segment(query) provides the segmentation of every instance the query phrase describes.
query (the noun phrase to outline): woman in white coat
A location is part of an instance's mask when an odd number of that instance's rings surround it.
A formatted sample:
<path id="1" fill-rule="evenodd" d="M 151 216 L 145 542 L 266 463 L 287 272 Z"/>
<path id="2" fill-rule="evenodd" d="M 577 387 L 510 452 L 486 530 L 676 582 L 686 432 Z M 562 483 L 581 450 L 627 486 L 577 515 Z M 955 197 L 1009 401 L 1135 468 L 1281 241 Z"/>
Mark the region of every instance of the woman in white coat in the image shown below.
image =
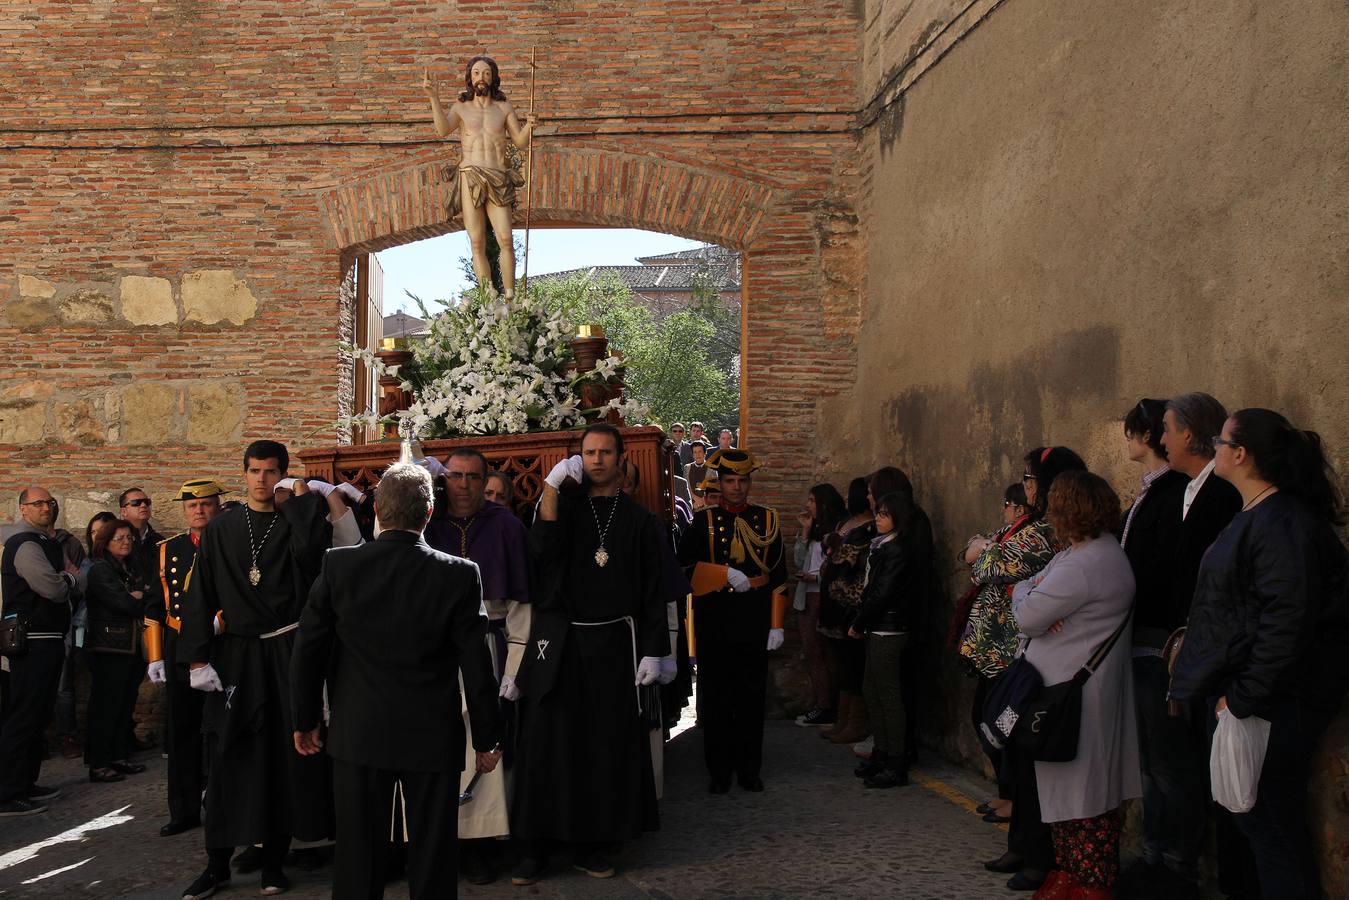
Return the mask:
<path id="1" fill-rule="evenodd" d="M 1120 807 L 1124 800 L 1141 796 L 1142 786 L 1130 661 L 1131 643 L 1127 629 L 1083 687 L 1080 737 L 1076 759 L 1063 763 L 1035 762 L 1042 819 L 1051 826 L 1057 869 L 1036 893 L 1037 898 L 1073 897 L 1085 900 L 1109 897 L 1119 869 Z M 1088 472 L 1066 472 L 1056 479 L 1048 497 L 1047 518 L 1060 538 L 1071 543 L 1040 574 L 1015 586 L 1013 611 L 1023 634 L 1030 638 L 1024 653 L 1048 686 L 1070 680 L 1123 623 L 1133 604 L 1135 582 L 1129 561 L 1112 533 L 1120 517 L 1120 500 L 1107 482 Z"/>

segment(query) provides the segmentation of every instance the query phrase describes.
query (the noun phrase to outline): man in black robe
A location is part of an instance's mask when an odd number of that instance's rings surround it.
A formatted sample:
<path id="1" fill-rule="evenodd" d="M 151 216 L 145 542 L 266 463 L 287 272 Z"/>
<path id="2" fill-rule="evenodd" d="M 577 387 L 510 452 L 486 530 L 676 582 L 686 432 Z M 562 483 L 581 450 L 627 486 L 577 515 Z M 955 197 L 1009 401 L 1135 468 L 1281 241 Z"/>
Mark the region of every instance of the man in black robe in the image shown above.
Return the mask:
<path id="1" fill-rule="evenodd" d="M 778 591 L 786 584 L 786 571 L 777 511 L 748 503 L 753 473 L 760 466 L 752 453 L 734 448 L 716 451 L 708 460 L 708 468 L 719 473 L 720 505 L 699 511 L 680 539 L 679 559 L 688 568 L 694 596 L 691 635 L 698 662 L 698 713 L 703 732 L 705 761 L 710 775 L 709 790 L 716 795 L 728 792 L 733 774 L 743 789 L 755 793 L 765 789 L 761 778 L 763 729 L 767 671 L 767 652 L 781 648 L 787 597 Z"/>
<path id="2" fill-rule="evenodd" d="M 670 645 L 661 579 L 661 525 L 655 516 L 622 491 L 623 436 L 613 426 L 601 424 L 588 427 L 581 438 L 581 456 L 560 462 L 548 476 L 533 533 L 539 578 L 531 632 L 520 674 L 521 726 L 511 827 L 526 846 L 512 882 L 531 885 L 543 871 L 546 842 L 570 844 L 575 867 L 597 878 L 611 877 L 615 870 L 604 854 L 608 847 L 659 827 L 646 716 L 655 699 L 640 700 L 641 688 L 655 683 Z M 579 490 L 558 491 L 567 480 L 583 483 Z"/>
<path id="3" fill-rule="evenodd" d="M 331 780 L 326 756 L 302 757 L 294 751 L 288 668 L 297 622 L 332 538 L 325 500 L 298 481 L 294 497 L 279 508 L 274 504 L 274 489 L 288 469 L 288 451 L 276 441 L 255 441 L 244 453 L 246 504 L 219 513 L 205 529 L 181 629 L 177 659 L 189 663 L 191 686 L 208 692 L 203 714 L 210 766 L 206 803 L 207 868 L 182 896 L 187 900 L 208 896 L 230 879 L 229 860 L 233 847 L 263 843 L 261 887 L 264 896 L 284 892 L 289 884 L 281 869 L 291 838 L 314 841 L 332 835 Z"/>

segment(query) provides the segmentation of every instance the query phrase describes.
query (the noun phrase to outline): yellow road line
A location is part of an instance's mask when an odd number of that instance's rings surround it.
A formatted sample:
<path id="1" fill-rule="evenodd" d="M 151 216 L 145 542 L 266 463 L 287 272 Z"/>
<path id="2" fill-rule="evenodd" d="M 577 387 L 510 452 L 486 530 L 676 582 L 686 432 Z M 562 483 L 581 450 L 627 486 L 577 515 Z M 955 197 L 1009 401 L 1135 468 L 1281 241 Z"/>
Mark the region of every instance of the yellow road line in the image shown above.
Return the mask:
<path id="1" fill-rule="evenodd" d="M 939 779 L 925 775 L 916 771 L 910 771 L 910 777 L 911 781 L 975 815 L 979 815 L 977 811 L 978 803 L 962 791 Z M 1008 823 L 997 823 L 996 827 L 1003 831 L 1008 831 Z"/>

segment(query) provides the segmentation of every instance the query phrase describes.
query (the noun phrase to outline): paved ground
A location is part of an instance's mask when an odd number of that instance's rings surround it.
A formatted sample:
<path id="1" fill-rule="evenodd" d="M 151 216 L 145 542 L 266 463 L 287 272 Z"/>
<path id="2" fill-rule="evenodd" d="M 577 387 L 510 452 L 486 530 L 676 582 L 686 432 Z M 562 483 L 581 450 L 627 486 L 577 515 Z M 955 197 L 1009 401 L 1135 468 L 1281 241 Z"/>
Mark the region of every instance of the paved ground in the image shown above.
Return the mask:
<path id="1" fill-rule="evenodd" d="M 838 896 L 874 898 L 965 898 L 1014 896 L 978 864 L 1001 853 L 1006 832 L 983 822 L 971 811 L 988 787 L 953 769 L 923 766 L 910 787 L 885 791 L 865 790 L 851 774 L 852 754 L 788 722 L 771 722 L 766 733 L 766 793 L 709 796 L 701 763 L 701 733 L 689 728 L 667 746 L 666 793 L 662 806 L 662 830 L 632 845 L 617 857 L 619 876 L 606 882 L 588 878 L 558 860 L 547 879 L 530 888 L 512 888 L 507 879 L 483 888 L 461 883 L 461 894 L 472 897 L 613 898 L 773 897 Z M 43 781 L 65 791 L 45 815 L 0 821 L 0 896 L 120 897 L 174 900 L 204 865 L 200 830 L 164 840 L 156 832 L 167 819 L 162 788 L 164 764 L 157 753 L 144 760 L 150 771 L 118 785 L 92 785 L 77 762 L 58 760 L 44 766 Z M 309 873 L 289 870 L 295 885 L 288 897 L 328 897 L 331 870 Z M 257 896 L 257 875 L 238 876 L 223 897 Z M 387 897 L 407 898 L 406 883 L 391 884 Z"/>

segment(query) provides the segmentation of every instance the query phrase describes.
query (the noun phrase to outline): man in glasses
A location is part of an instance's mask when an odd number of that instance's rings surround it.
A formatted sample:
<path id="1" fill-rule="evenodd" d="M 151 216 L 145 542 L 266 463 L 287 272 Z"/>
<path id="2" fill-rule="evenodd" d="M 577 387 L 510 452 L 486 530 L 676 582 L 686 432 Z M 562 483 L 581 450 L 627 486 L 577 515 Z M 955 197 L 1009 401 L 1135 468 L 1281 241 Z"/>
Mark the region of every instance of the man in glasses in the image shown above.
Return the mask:
<path id="1" fill-rule="evenodd" d="M 118 503 L 120 516 L 134 526 L 136 530 L 131 569 L 145 585 L 155 585 L 158 575 L 158 546 L 164 538 L 151 526 L 152 500 L 142 488 L 134 487 L 121 492 Z"/>
<path id="2" fill-rule="evenodd" d="M 75 595 L 77 567 L 68 560 L 52 531 L 58 506 L 48 491 L 41 487 L 28 487 L 18 497 L 22 526 L 5 541 L 0 556 L 0 614 L 6 625 L 21 624 L 27 635 L 27 651 L 9 658 L 10 680 L 4 721 L 0 728 L 0 817 L 25 816 L 46 811 L 43 801 L 57 796 L 59 791 L 36 784 L 42 760 L 41 736 L 52 715 L 65 654 L 64 639 L 71 622 L 71 602 Z"/>
<path id="3" fill-rule="evenodd" d="M 524 524 L 505 506 L 487 500 L 485 492 L 490 471 L 486 458 L 477 450 L 463 447 L 452 452 L 443 466 L 431 458 L 425 464 L 444 484 L 444 503 L 436 510 L 424 533 L 428 544 L 439 551 L 474 561 L 479 567 L 489 624 L 487 637 L 500 698 L 513 703 L 520 695 L 515 683 L 531 627 L 527 535 Z M 473 789 L 473 799 L 459 809 L 460 870 L 471 883 L 485 884 L 496 878 L 491 854 L 493 839 L 510 835 L 504 771 L 500 768 L 482 775 Z M 472 727 L 465 707 L 464 724 L 468 736 L 462 792 L 474 776 Z"/>

